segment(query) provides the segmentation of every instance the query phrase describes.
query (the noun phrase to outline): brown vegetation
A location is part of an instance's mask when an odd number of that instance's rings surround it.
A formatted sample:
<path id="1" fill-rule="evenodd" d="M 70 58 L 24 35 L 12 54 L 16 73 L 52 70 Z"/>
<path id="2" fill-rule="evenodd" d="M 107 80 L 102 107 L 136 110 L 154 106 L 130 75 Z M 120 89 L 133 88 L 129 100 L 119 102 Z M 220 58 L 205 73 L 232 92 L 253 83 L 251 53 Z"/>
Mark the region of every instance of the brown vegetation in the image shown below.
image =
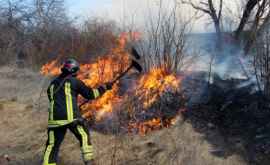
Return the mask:
<path id="1" fill-rule="evenodd" d="M 102 132 L 97 129 L 91 131 L 91 137 L 95 149 L 96 161 L 97 165 L 105 165 L 109 164 L 122 165 L 133 165 L 158 164 L 163 165 L 167 164 L 176 165 L 195 164 L 193 165 L 201 164 L 214 165 L 218 164 L 223 165 L 246 165 L 245 161 L 237 154 L 229 156 L 226 158 L 216 156 L 211 153 L 217 149 L 206 141 L 210 137 L 218 144 L 224 147 L 224 139 L 219 134 L 218 130 L 211 130 L 207 136 L 194 130 L 192 125 L 188 122 L 184 122 L 180 116 L 173 127 L 149 133 L 145 136 L 134 134 L 122 134 L 120 133 L 114 134 L 110 131 L 106 133 Z M 40 86 L 19 87 L 19 91 L 12 91 L 0 94 L 1 98 L 0 104 L 2 107 L 0 121 L 0 160 L 1 164 L 20 165 L 24 164 L 33 165 L 40 164 L 42 158 L 45 142 L 47 137 L 46 133 L 47 125 L 47 97 L 42 97 L 40 101 L 41 105 L 37 106 L 38 100 L 32 100 L 32 98 L 37 98 L 33 95 L 39 95 Z M 59 164 L 72 165 L 77 165 L 82 164 L 78 142 L 69 132 L 62 145 L 60 153 Z M 0 88 L 11 89 L 19 85 L 15 83 L 11 83 L 7 84 L 8 81 L 13 81 L 25 84 L 40 82 L 38 75 L 27 72 L 20 74 L 1 68 L 1 75 L 9 75 L 0 80 Z M 24 89 L 34 94 L 24 96 Z M 18 96 L 17 101 L 12 101 L 15 96 Z M 109 126 L 107 129 L 110 130 Z"/>

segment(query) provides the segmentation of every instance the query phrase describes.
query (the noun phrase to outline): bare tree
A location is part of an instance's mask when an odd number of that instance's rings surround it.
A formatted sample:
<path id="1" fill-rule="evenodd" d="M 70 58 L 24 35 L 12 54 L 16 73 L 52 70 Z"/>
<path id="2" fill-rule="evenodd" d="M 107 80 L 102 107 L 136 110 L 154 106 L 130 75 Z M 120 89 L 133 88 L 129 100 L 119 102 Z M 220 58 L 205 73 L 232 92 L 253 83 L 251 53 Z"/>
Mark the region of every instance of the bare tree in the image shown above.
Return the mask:
<path id="1" fill-rule="evenodd" d="M 270 16 L 270 1 L 268 0 L 261 0 L 261 3 L 256 4 L 258 5 L 254 20 L 253 21 L 250 29 L 250 33 L 247 40 L 245 47 L 245 49 L 244 49 L 246 53 L 249 52 L 249 51 L 253 44 L 256 39 L 257 35 L 258 37 L 258 32 L 262 30 L 259 30 L 264 27 L 260 25 L 262 25 L 265 24 L 268 20 Z"/>
<path id="2" fill-rule="evenodd" d="M 240 36 L 244 29 L 244 28 L 246 25 L 252 13 L 252 12 L 256 6 L 261 0 L 247 0 L 247 1 L 243 9 L 243 13 L 239 24 L 237 30 L 236 28 L 235 37 L 237 39 L 239 39 Z"/>
<path id="3" fill-rule="evenodd" d="M 109 53 L 107 51 L 114 47 L 116 43 L 116 36 L 119 32 L 119 31 L 114 21 L 108 21 L 101 18 L 93 18 L 85 21 L 81 33 L 82 31 L 81 39 L 82 37 L 81 43 L 86 49 L 87 47 L 89 52 L 90 51 L 92 56 Z"/>
<path id="4" fill-rule="evenodd" d="M 186 36 L 188 28 L 189 21 L 185 22 L 179 14 L 179 8 L 175 2 L 173 6 L 170 11 L 163 12 L 162 9 L 163 1 L 161 0 L 159 3 L 159 7 L 157 19 L 152 17 L 151 16 L 150 20 L 147 24 L 147 29 L 144 35 L 146 37 L 142 41 L 141 48 L 143 52 L 145 65 L 147 70 L 152 67 L 163 67 L 166 71 L 171 72 L 176 72 L 180 69 L 183 64 L 185 53 L 184 51 L 186 47 L 187 42 L 186 41 Z"/>
<path id="5" fill-rule="evenodd" d="M 198 1 L 197 3 L 192 0 L 182 0 L 180 1 L 184 4 L 187 4 L 191 6 L 196 10 L 208 15 L 209 15 L 212 20 L 214 24 L 217 36 L 217 41 L 218 39 L 217 46 L 219 48 L 223 47 L 222 46 L 222 40 L 221 27 L 221 23 L 223 7 L 223 0 L 218 0 L 218 4 L 216 4 L 212 1 L 214 0 L 200 0 L 198 4 Z"/>
<path id="6" fill-rule="evenodd" d="M 42 26 L 44 28 L 51 28 L 48 26 L 54 26 L 58 24 L 62 25 L 66 23 L 67 16 L 66 15 L 64 5 L 65 0 L 35 0 L 35 4 L 37 19 L 38 26 Z"/>
<path id="7" fill-rule="evenodd" d="M 255 43 L 256 54 L 254 57 L 254 63 L 255 73 L 257 80 L 259 88 L 263 91 L 266 96 L 270 97 L 270 31 L 268 27 L 263 33 L 263 35 L 258 38 L 257 39 Z"/>
<path id="8" fill-rule="evenodd" d="M 268 30 L 266 29 L 269 28 L 270 24 L 270 11 L 268 11 L 268 13 L 265 17 L 263 22 L 260 27 L 257 31 L 257 36 L 260 37 L 263 35 L 264 31 Z"/>
<path id="9" fill-rule="evenodd" d="M 0 3 L 1 3 L 0 12 L 0 40 L 2 45 L 1 48 L 1 52 L 5 57 L 1 58 L 6 62 L 9 61 L 14 58 L 14 54 L 20 50 L 25 38 L 24 35 L 27 31 L 28 23 L 29 25 L 32 20 L 33 16 L 33 11 L 31 7 L 25 4 L 26 1 L 22 0 L 1 0 Z"/>
<path id="10" fill-rule="evenodd" d="M 243 2 L 243 6 L 241 9 L 241 15 L 239 23 L 235 31 L 235 39 L 238 41 L 242 41 L 246 55 L 253 46 L 254 41 L 256 41 L 256 38 L 260 35 L 262 30 L 265 29 L 267 22 L 269 22 L 270 12 L 270 1 L 268 0 L 244 0 Z"/>
<path id="11" fill-rule="evenodd" d="M 59 56 L 67 53 L 69 49 L 71 41 L 69 40 L 73 37 L 70 36 L 74 34 L 74 29 L 72 28 L 72 24 L 71 20 L 67 17 L 66 12 L 64 6 L 65 0 L 33 0 L 33 4 L 35 11 L 35 23 L 32 28 L 33 30 L 31 34 L 32 44 L 26 48 L 30 48 L 35 49 L 30 51 L 32 59 L 32 63 L 37 63 L 46 59 L 48 59 L 48 55 L 53 54 Z"/>

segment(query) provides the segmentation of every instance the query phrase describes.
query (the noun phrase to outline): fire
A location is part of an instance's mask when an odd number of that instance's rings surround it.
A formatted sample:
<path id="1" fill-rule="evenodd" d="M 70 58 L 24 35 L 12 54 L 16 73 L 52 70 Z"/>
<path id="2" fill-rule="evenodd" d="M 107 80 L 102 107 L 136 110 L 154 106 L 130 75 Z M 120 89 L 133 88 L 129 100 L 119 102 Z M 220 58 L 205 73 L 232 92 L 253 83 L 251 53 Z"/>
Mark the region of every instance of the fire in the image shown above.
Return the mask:
<path id="1" fill-rule="evenodd" d="M 116 47 L 111 50 L 109 54 L 100 57 L 94 62 L 86 64 L 82 64 L 80 67 L 80 71 L 77 77 L 84 82 L 87 86 L 95 88 L 107 82 L 114 80 L 115 77 L 126 69 L 130 62 L 130 57 L 125 48 L 128 41 L 136 40 L 140 37 L 140 33 L 122 33 L 119 38 Z M 131 89 L 134 89 L 133 94 L 143 106 L 141 110 L 145 111 L 161 98 L 164 92 L 169 91 L 177 91 L 181 82 L 181 78 L 176 76 L 176 74 L 169 73 L 162 67 L 158 68 L 154 68 L 140 77 L 137 82 L 139 82 Z M 96 122 L 101 121 L 111 114 L 126 102 L 129 97 L 128 95 L 120 95 L 119 92 L 120 87 L 117 82 L 110 91 L 106 92 L 103 96 L 84 105 L 81 110 L 83 117 L 90 119 L 95 119 Z M 131 119 L 127 123 L 127 128 L 129 132 L 135 131 L 141 135 L 144 135 L 150 131 L 157 130 L 168 127 L 175 124 L 176 117 L 162 118 L 164 117 L 156 115 L 156 117 L 146 120 L 140 120 L 138 121 Z M 58 65 L 60 58 L 44 65 L 40 71 L 42 75 L 51 75 L 55 76 L 59 74 L 61 66 Z M 83 98 L 79 98 L 79 103 L 83 102 Z M 136 106 L 137 102 L 133 105 Z"/>
<path id="2" fill-rule="evenodd" d="M 128 127 L 129 131 L 130 132 L 134 132 L 134 130 L 138 132 L 139 134 L 143 136 L 150 132 L 155 130 L 159 130 L 163 128 L 167 128 L 171 126 L 176 124 L 177 118 L 178 116 L 169 119 L 161 120 L 161 118 L 154 118 L 150 120 L 142 122 L 132 123 L 130 123 Z"/>
<path id="3" fill-rule="evenodd" d="M 60 74 L 60 69 L 61 68 L 57 67 L 57 62 L 58 62 L 57 60 L 53 60 L 53 61 L 42 66 L 40 73 L 43 75 L 49 75 L 47 74 L 56 75 Z"/>
<path id="4" fill-rule="evenodd" d="M 180 78 L 177 78 L 175 74 L 169 73 L 162 67 L 160 68 L 153 68 L 149 73 L 142 76 L 142 77 L 139 81 L 139 85 L 136 92 L 136 95 L 140 96 L 140 98 L 144 100 L 143 104 L 145 109 L 151 106 L 158 98 L 161 94 L 168 90 L 171 90 L 176 91 L 179 87 L 181 80 Z"/>
<path id="5" fill-rule="evenodd" d="M 121 34 L 118 40 L 117 46 L 111 50 L 109 54 L 103 56 L 97 59 L 97 61 L 93 63 L 80 65 L 80 71 L 77 77 L 81 80 L 88 86 L 93 88 L 103 84 L 112 80 L 128 66 L 130 62 L 128 53 L 125 49 L 125 46 L 128 41 L 130 36 L 126 34 Z M 107 92 L 101 97 L 86 104 L 82 108 L 82 112 L 84 117 L 89 118 L 95 116 L 97 120 L 101 120 L 104 115 L 113 111 L 113 106 L 121 100 L 121 96 L 118 95 L 118 86 L 119 85 L 115 84 L 112 90 Z M 42 75 L 49 75 L 56 76 L 61 73 L 61 66 L 57 66 L 59 58 L 58 59 L 48 63 L 43 66 L 40 71 Z M 83 102 L 82 98 L 79 98 L 79 102 Z"/>
<path id="6" fill-rule="evenodd" d="M 148 121 L 136 123 L 130 123 L 128 128 L 130 133 L 131 132 L 135 129 L 136 130 L 137 128 L 140 135 L 145 135 L 147 132 L 155 130 L 159 130 L 162 126 L 162 123 L 160 118 L 155 118 L 153 119 Z"/>
<path id="7" fill-rule="evenodd" d="M 167 91 L 175 92 L 179 90 L 180 85 L 181 81 L 181 77 L 177 77 L 176 74 L 171 73 L 166 71 L 164 67 L 156 68 L 151 69 L 148 73 L 144 74 L 138 81 L 138 85 L 135 92 L 135 95 L 142 104 L 142 108 L 137 112 L 132 111 L 131 113 L 141 113 L 147 116 L 148 111 L 152 108 L 152 112 L 148 112 L 152 115 L 153 111 L 153 107 L 154 103 L 159 102 L 162 98 L 164 93 Z M 136 118 L 129 123 L 128 128 L 129 132 L 136 132 L 140 134 L 140 135 L 144 135 L 154 130 L 159 130 L 163 128 L 168 128 L 168 127 L 176 124 L 176 119 L 179 115 L 179 112 L 173 117 L 169 117 L 163 116 L 159 114 L 163 109 L 154 109 L 154 113 L 157 113 L 156 117 L 145 120 Z M 135 116 L 137 115 L 132 115 Z"/>

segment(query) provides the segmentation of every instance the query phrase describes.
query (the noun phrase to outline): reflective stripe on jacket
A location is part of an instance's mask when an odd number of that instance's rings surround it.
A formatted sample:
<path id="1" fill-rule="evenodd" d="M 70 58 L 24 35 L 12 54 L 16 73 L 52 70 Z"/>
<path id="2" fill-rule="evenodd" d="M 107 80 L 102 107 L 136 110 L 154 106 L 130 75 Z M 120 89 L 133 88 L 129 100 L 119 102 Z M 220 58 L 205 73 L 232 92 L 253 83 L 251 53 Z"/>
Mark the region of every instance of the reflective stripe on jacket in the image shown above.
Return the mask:
<path id="1" fill-rule="evenodd" d="M 105 92 L 104 88 L 92 89 L 88 87 L 80 80 L 75 77 L 66 77 L 62 75 L 60 75 L 60 76 L 53 80 L 49 86 L 47 92 L 50 103 L 49 110 L 49 118 L 48 123 L 49 127 L 56 127 L 68 124 L 74 121 L 74 119 L 78 118 L 82 117 L 81 116 L 77 103 L 77 99 L 78 95 L 80 95 L 87 99 L 94 99 L 100 96 L 101 95 Z"/>

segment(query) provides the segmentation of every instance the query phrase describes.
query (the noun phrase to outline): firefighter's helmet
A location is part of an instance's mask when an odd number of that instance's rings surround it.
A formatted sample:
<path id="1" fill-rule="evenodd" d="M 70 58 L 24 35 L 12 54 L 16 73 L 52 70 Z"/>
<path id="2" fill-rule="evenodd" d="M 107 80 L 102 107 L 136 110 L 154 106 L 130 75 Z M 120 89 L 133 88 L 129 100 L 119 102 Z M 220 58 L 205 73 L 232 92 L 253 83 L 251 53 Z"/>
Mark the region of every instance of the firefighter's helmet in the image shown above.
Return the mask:
<path id="1" fill-rule="evenodd" d="M 76 73 L 80 70 L 80 66 L 79 63 L 74 59 L 70 58 L 66 60 L 65 60 L 63 64 L 63 67 L 61 69 L 62 73 L 76 75 Z"/>

